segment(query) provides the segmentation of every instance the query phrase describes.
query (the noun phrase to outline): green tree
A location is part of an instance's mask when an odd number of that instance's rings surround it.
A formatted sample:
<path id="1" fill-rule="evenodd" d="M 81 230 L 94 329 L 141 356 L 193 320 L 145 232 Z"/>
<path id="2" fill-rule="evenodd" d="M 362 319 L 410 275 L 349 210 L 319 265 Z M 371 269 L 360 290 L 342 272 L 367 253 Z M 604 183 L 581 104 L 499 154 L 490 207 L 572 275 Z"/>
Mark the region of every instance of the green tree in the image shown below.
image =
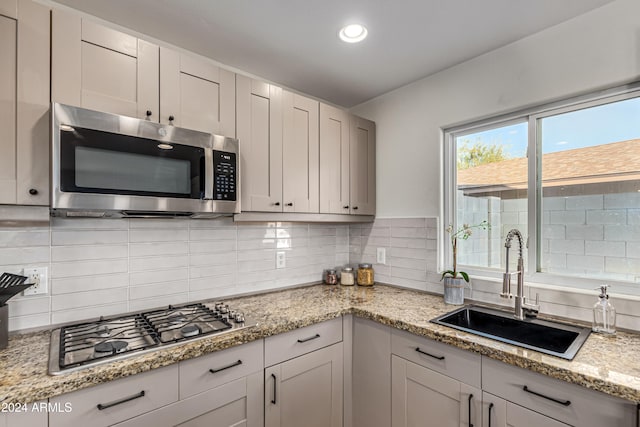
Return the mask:
<path id="1" fill-rule="evenodd" d="M 505 145 L 493 143 L 489 145 L 479 141 L 471 143 L 467 139 L 458 146 L 457 153 L 457 165 L 458 169 L 466 169 L 484 164 L 503 161 L 510 158 L 509 154 L 505 151 Z"/>

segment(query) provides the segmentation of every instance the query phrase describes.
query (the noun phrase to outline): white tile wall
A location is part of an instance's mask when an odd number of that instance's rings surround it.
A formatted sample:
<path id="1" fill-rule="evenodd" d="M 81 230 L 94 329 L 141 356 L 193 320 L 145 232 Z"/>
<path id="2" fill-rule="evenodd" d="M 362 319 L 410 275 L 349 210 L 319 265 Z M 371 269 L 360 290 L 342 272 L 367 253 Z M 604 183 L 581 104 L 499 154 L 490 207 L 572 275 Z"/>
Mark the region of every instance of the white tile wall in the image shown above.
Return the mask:
<path id="1" fill-rule="evenodd" d="M 53 219 L 49 227 L 15 228 L 0 228 L 0 270 L 18 273 L 24 266 L 47 266 L 50 270 L 50 293 L 44 296 L 16 297 L 10 301 L 10 330 L 16 330 L 156 307 L 163 305 L 272 289 L 320 280 L 323 269 L 362 262 L 373 262 L 377 281 L 441 294 L 443 288 L 437 263 L 438 223 L 437 218 L 379 218 L 372 224 L 337 225 L 333 224 L 259 223 L 235 225 L 230 218 L 214 220 L 74 220 Z M 589 321 L 596 294 L 583 291 L 568 291 L 533 285 L 529 292 L 540 292 L 542 312 Z M 581 252 L 571 262 L 582 262 L 590 269 L 606 255 L 604 270 L 636 267 L 615 253 L 622 253 L 625 242 L 605 241 L 586 241 L 585 253 Z M 613 299 L 618 309 L 621 327 L 640 331 L 640 300 L 631 298 Z M 504 305 L 506 301 L 499 298 L 501 283 L 472 277 L 473 289 L 466 292 L 475 300 Z M 275 269 L 275 256 L 278 251 L 286 252 L 286 269 Z M 376 250 L 379 246 L 386 249 L 386 264 L 376 264 Z M 562 265 L 566 264 L 566 254 L 562 259 L 554 257 Z M 633 250 L 640 258 L 640 245 Z"/>
<path id="2" fill-rule="evenodd" d="M 376 280 L 384 283 L 442 294 L 443 286 L 438 271 L 436 251 L 438 234 L 437 218 L 401 219 L 379 219 L 372 224 L 364 225 L 351 225 L 349 250 L 351 263 L 374 262 Z M 582 241 L 574 248 L 579 255 L 556 254 L 545 259 L 551 267 L 564 268 L 568 262 L 593 270 L 634 269 L 640 274 L 639 264 L 630 260 L 611 256 L 618 252 L 624 254 L 625 242 L 605 241 Z M 541 312 L 548 314 L 591 322 L 592 307 L 596 300 L 596 291 L 573 290 L 561 289 L 532 283 L 528 283 L 529 296 L 534 300 L 536 292 L 540 294 Z M 466 289 L 466 295 L 476 301 L 508 306 L 510 302 L 499 297 L 502 285 L 499 281 L 472 277 L 470 289 Z M 613 295 L 612 300 L 618 311 L 618 327 L 640 331 L 640 298 L 628 296 L 623 297 Z M 385 247 L 387 255 L 387 265 L 375 264 L 376 247 Z M 575 209 L 597 204 L 597 198 L 585 198 L 574 205 Z M 555 206 L 564 208 L 565 198 L 554 199 Z M 558 238 L 565 239 L 563 226 L 556 231 Z M 561 240 L 561 245 L 572 247 L 572 241 Z M 633 248 L 640 258 L 640 244 Z M 510 203 L 510 209 L 520 208 L 517 203 Z M 615 202 L 622 204 L 622 199 Z"/>
<path id="3" fill-rule="evenodd" d="M 0 228 L 0 271 L 19 273 L 25 266 L 48 266 L 50 279 L 48 295 L 27 297 L 17 296 L 10 301 L 10 331 L 156 307 L 164 305 L 319 281 L 323 269 L 349 263 L 349 226 L 282 223 L 262 223 L 236 225 L 230 218 L 210 220 L 121 219 L 117 220 L 64 219 L 54 218 L 49 227 Z M 286 269 L 275 270 L 275 251 L 286 251 Z"/>
<path id="4" fill-rule="evenodd" d="M 428 279 L 428 271 L 435 272 L 437 268 L 437 220 L 433 218 L 395 218 L 391 219 L 377 219 L 373 224 L 359 225 L 350 225 L 350 264 L 357 264 L 363 262 L 373 263 L 376 281 L 424 290 Z M 383 265 L 376 262 L 376 248 L 385 248 L 387 262 Z"/>

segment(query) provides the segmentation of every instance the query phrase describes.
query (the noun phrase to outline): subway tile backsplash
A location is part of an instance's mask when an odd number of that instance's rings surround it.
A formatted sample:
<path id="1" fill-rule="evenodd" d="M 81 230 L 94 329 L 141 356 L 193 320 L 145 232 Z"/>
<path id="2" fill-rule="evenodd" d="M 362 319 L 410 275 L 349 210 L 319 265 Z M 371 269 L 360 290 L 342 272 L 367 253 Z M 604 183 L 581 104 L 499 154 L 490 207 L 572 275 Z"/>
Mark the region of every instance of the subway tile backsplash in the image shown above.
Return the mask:
<path id="1" fill-rule="evenodd" d="M 443 289 L 437 265 L 438 231 L 437 218 L 378 218 L 374 223 L 344 225 L 334 224 L 264 223 L 236 224 L 229 218 L 206 220 L 121 219 L 116 220 L 63 219 L 54 218 L 49 226 L 24 228 L 0 228 L 0 271 L 19 273 L 24 266 L 49 266 L 49 294 L 45 296 L 16 297 L 10 301 L 10 330 L 17 330 L 186 302 L 278 288 L 319 281 L 323 269 L 367 262 L 374 265 L 376 281 L 441 294 Z M 595 294 L 583 291 L 556 290 L 530 284 L 530 293 L 539 292 L 542 313 L 589 321 Z M 500 283 L 474 277 L 467 295 L 477 301 L 503 305 L 509 303 L 499 297 Z M 619 314 L 618 326 L 640 331 L 640 300 L 631 298 L 615 302 Z M 616 242 L 605 241 L 606 248 L 587 243 L 591 252 L 614 251 Z M 277 251 L 286 251 L 286 268 L 274 268 Z M 386 264 L 376 263 L 376 248 L 385 248 Z"/>
<path id="2" fill-rule="evenodd" d="M 53 218 L 49 226 L 0 228 L 0 272 L 20 273 L 23 267 L 44 266 L 49 267 L 49 294 L 45 296 L 15 297 L 10 301 L 10 330 L 17 330 L 160 306 L 242 293 L 272 289 L 320 280 L 323 269 L 349 263 L 349 226 L 330 224 L 262 223 L 236 225 L 230 217 L 212 220 L 119 219 L 115 220 L 71 219 Z M 275 270 L 276 251 L 286 251 L 286 268 Z"/>

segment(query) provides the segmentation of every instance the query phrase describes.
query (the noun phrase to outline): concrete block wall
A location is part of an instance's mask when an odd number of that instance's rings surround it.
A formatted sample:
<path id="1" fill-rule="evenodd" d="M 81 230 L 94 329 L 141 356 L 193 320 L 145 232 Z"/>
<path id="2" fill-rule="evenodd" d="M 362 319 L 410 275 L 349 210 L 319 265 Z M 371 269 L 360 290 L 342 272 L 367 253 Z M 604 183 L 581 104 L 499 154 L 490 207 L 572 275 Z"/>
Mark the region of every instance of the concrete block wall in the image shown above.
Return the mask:
<path id="1" fill-rule="evenodd" d="M 629 282 L 640 282 L 640 193 L 609 194 L 559 197 L 544 197 L 543 203 L 542 252 L 542 268 L 545 272 Z M 503 268 L 504 253 L 503 240 L 510 228 L 518 228 L 526 235 L 528 220 L 527 199 L 507 199 L 500 201 L 500 209 L 497 213 L 489 204 L 493 198 L 462 196 L 458 194 L 460 209 L 457 216 L 466 223 L 475 223 L 482 214 L 491 219 L 493 233 L 499 229 L 500 236 L 474 236 L 472 245 L 461 245 L 459 261 L 463 264 Z M 527 255 L 525 247 L 525 260 Z"/>

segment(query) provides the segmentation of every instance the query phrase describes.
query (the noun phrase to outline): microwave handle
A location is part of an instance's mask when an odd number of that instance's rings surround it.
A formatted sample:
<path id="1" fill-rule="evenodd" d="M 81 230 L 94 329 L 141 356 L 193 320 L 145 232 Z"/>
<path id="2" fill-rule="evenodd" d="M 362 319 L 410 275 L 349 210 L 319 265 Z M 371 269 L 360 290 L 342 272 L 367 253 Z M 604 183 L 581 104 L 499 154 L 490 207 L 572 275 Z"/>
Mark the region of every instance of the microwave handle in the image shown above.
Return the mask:
<path id="1" fill-rule="evenodd" d="M 214 158 L 212 149 L 205 149 L 205 176 L 204 200 L 213 200 L 214 178 Z"/>

